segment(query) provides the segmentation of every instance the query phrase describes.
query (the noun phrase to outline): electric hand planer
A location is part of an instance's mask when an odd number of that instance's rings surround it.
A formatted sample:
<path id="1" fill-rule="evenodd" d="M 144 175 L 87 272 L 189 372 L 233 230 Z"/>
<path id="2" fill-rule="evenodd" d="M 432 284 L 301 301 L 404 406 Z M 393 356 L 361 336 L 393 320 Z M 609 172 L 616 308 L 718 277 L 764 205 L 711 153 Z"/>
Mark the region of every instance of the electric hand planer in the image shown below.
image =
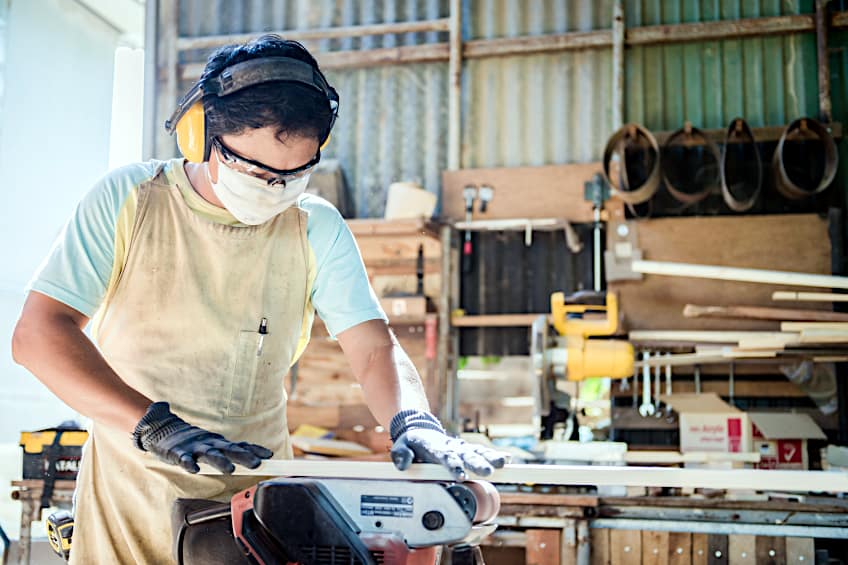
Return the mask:
<path id="1" fill-rule="evenodd" d="M 174 550 L 178 563 L 188 565 L 240 564 L 359 565 L 433 565 L 438 547 L 447 547 L 454 565 L 478 565 L 482 563 L 478 544 L 496 529 L 494 521 L 500 507 L 498 492 L 491 483 L 480 481 L 461 482 L 308 478 L 278 478 L 265 481 L 232 497 L 229 503 L 192 499 L 177 499 L 173 512 Z"/>

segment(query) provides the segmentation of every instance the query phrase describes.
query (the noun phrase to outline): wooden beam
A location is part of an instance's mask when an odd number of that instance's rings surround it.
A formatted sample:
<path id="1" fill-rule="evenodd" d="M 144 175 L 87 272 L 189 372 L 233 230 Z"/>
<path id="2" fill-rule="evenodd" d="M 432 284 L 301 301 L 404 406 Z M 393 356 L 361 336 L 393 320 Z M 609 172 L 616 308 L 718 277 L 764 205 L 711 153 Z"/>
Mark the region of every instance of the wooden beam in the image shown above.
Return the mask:
<path id="1" fill-rule="evenodd" d="M 848 336 L 848 322 L 783 322 L 781 325 L 781 332 L 802 332 L 810 330 L 827 330 L 835 333 L 838 332 L 844 332 Z"/>
<path id="2" fill-rule="evenodd" d="M 686 304 L 683 310 L 684 317 L 691 318 L 703 317 L 724 318 L 758 319 L 784 321 L 811 321 L 848 322 L 848 313 L 842 313 L 817 310 L 801 310 L 785 308 L 777 308 L 754 306 L 710 306 Z"/>
<path id="3" fill-rule="evenodd" d="M 775 271 L 759 269 L 752 269 L 683 263 L 638 260 L 632 262 L 632 270 L 639 273 L 669 276 L 715 279 L 719 280 L 771 284 L 780 284 L 815 287 L 848 289 L 848 277 L 843 277 L 783 271 Z"/>
<path id="4" fill-rule="evenodd" d="M 496 314 L 492 315 L 456 315 L 451 318 L 451 325 L 455 327 L 509 327 L 530 326 L 540 316 L 548 316 L 548 314 Z"/>
<path id="5" fill-rule="evenodd" d="M 683 330 L 677 331 L 651 330 L 647 331 L 637 330 L 629 332 L 629 341 L 641 343 L 659 342 L 716 343 L 735 344 L 747 339 L 781 339 L 787 337 L 786 333 L 780 332 L 738 331 L 687 331 Z"/>
<path id="6" fill-rule="evenodd" d="M 772 299 L 776 301 L 801 301 L 824 302 L 848 302 L 848 294 L 825 293 L 809 292 L 799 292 L 777 291 L 772 294 Z"/>
<path id="7" fill-rule="evenodd" d="M 499 484 L 598 485 L 634 486 L 792 491 L 848 492 L 848 474 L 819 471 L 755 470 L 741 469 L 729 470 L 569 465 L 518 465 L 506 465 L 484 479 Z M 446 468 L 437 465 L 415 464 L 405 471 L 400 471 L 391 463 L 343 461 L 287 460 L 267 460 L 254 470 L 238 466 L 235 475 L 358 478 L 380 480 L 426 480 L 445 481 L 453 478 Z M 201 474 L 221 474 L 217 470 L 205 464 L 201 466 Z"/>

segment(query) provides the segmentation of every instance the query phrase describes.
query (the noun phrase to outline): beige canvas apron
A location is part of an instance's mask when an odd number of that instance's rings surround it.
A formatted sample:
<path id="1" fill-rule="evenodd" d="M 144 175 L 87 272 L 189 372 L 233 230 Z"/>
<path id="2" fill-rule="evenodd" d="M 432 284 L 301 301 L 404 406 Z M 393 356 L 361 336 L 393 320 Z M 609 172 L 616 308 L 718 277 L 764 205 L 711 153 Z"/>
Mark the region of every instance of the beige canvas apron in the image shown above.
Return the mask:
<path id="1" fill-rule="evenodd" d="M 105 358 L 125 382 L 151 399 L 169 401 L 173 412 L 193 424 L 224 435 L 231 440 L 257 443 L 273 450 L 275 459 L 292 457 L 286 422 L 284 376 L 291 363 L 299 337 L 307 298 L 307 261 L 306 213 L 293 207 L 262 226 L 230 227 L 203 219 L 188 208 L 176 184 L 188 182 L 180 161 L 173 162 L 178 172 L 162 173 L 139 188 L 138 206 L 127 262 L 115 291 L 107 300 L 96 338 Z M 259 480 L 255 477 L 201 476 L 190 474 L 134 447 L 127 433 L 96 424 L 84 451 L 77 487 L 71 564 L 173 563 L 170 513 L 173 501 L 179 497 L 226 499 Z M 260 345 L 259 322 L 267 317 L 267 334 Z"/>

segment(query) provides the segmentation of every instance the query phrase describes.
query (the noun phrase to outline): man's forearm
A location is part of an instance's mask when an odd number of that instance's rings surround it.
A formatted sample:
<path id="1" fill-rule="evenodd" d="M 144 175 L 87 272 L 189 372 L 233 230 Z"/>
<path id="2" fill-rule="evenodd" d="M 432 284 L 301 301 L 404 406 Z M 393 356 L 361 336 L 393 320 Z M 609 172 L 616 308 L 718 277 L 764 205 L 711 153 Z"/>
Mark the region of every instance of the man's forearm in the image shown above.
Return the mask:
<path id="1" fill-rule="evenodd" d="M 103 424 L 131 433 L 145 411 L 151 400 L 130 387 L 114 372 L 93 344 L 71 317 L 60 315 L 43 315 L 30 313 L 26 309 L 15 330 L 13 338 L 13 354 L 15 361 L 24 366 L 64 402 L 83 415 Z"/>
<path id="2" fill-rule="evenodd" d="M 387 429 L 393 416 L 401 410 L 414 409 L 429 411 L 429 407 L 422 383 L 416 368 L 398 343 L 393 343 L 378 348 L 374 351 L 368 366 L 362 375 L 358 377 L 369 408 L 381 424 Z"/>

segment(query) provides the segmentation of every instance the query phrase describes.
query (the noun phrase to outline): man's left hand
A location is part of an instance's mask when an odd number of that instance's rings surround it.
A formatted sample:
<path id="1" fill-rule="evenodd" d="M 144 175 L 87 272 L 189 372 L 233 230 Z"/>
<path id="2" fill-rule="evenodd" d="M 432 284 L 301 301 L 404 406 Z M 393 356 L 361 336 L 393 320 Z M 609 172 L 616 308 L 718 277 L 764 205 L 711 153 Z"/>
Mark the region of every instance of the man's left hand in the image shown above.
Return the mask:
<path id="1" fill-rule="evenodd" d="M 459 480 L 465 479 L 469 471 L 481 476 L 488 476 L 497 468 L 502 468 L 509 460 L 508 454 L 480 445 L 471 444 L 461 439 L 448 436 L 435 416 L 427 412 L 407 410 L 399 413 L 393 418 L 391 426 L 391 435 L 394 442 L 390 453 L 395 466 L 401 470 L 405 470 L 414 462 L 434 463 L 443 465 Z"/>

